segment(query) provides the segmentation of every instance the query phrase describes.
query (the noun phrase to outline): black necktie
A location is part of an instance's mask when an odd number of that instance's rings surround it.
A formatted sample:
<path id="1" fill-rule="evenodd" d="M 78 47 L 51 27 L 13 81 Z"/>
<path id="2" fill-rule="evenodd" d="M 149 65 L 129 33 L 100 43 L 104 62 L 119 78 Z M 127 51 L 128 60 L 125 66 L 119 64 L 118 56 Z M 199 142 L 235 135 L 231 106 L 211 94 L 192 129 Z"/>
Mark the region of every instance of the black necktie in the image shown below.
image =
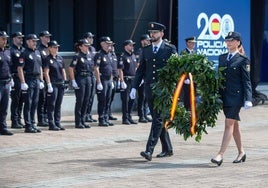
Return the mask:
<path id="1" fill-rule="evenodd" d="M 229 54 L 228 57 L 227 61 L 228 60 L 229 62 L 232 57 L 232 54 Z"/>
<path id="2" fill-rule="evenodd" d="M 157 53 L 157 48 L 159 47 L 155 46 L 154 45 L 153 53 Z"/>

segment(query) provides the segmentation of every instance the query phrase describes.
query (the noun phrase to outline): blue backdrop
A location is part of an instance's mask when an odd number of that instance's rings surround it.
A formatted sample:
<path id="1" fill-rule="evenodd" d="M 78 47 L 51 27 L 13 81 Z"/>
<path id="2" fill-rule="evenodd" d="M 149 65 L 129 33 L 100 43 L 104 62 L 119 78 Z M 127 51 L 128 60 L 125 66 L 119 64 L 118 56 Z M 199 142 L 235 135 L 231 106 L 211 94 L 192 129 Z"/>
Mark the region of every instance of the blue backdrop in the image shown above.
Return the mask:
<path id="1" fill-rule="evenodd" d="M 206 54 L 209 59 L 213 61 L 217 64 L 219 55 L 228 51 L 227 50 L 224 41 L 225 37 L 229 31 L 236 31 L 241 33 L 242 37 L 242 42 L 246 53 L 249 58 L 250 54 L 250 0 L 178 0 L 178 48 L 179 52 L 185 48 L 185 38 L 192 36 L 196 37 L 197 41 L 195 49 L 198 53 Z"/>

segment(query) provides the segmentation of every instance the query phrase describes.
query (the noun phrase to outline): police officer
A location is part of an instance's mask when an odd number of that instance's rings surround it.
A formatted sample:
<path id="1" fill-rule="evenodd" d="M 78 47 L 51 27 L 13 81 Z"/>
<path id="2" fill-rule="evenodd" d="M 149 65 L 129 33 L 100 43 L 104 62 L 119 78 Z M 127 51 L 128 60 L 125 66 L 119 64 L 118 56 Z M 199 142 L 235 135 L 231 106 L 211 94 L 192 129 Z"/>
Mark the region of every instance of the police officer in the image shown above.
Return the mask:
<path id="1" fill-rule="evenodd" d="M 246 158 L 246 154 L 242 144 L 240 127 L 238 121 L 240 121 L 239 113 L 242 106 L 247 109 L 252 107 L 252 89 L 250 77 L 250 60 L 245 56 L 240 54 L 238 49 L 241 42 L 241 37 L 240 33 L 233 31 L 235 32 L 229 32 L 225 38 L 226 46 L 228 49 L 228 53 L 223 54 L 219 56 L 219 67 L 224 68 L 223 73 L 224 78 L 223 84 L 223 88 L 220 92 L 222 98 L 223 104 L 223 110 L 225 117 L 225 127 L 221 146 L 219 151 L 215 157 L 211 159 L 211 162 L 219 166 L 223 163 L 223 156 L 233 136 L 235 141 L 238 152 L 238 154 L 233 163 L 238 163 L 245 162 Z"/>
<path id="2" fill-rule="evenodd" d="M 143 48 L 140 59 L 140 64 L 137 70 L 133 86 L 131 90 L 130 96 L 133 100 L 136 95 L 136 90 L 139 86 L 143 78 L 144 79 L 145 87 L 145 93 L 153 120 L 152 122 L 151 129 L 147 143 L 146 150 L 141 152 L 141 156 L 150 161 L 152 157 L 153 152 L 159 138 L 159 136 L 162 144 L 162 152 L 156 156 L 159 157 L 165 157 L 173 155 L 172 146 L 170 140 L 169 135 L 167 131 L 163 125 L 159 112 L 154 109 L 154 97 L 152 93 L 152 89 L 151 84 L 157 82 L 158 79 L 157 70 L 163 68 L 167 63 L 167 61 L 172 54 L 176 54 L 176 48 L 172 45 L 163 41 L 164 31 L 166 27 L 160 23 L 152 22 L 149 25 L 149 29 L 152 45 L 147 46 Z"/>
<path id="3" fill-rule="evenodd" d="M 83 129 L 84 128 L 90 128 L 90 125 L 89 125 L 85 123 L 86 111 L 88 107 L 91 85 L 91 77 L 93 73 L 93 67 L 94 65 L 92 60 L 90 56 L 89 57 L 88 49 L 90 45 L 88 41 L 85 39 L 81 39 L 75 44 L 76 48 L 76 52 L 77 52 L 73 58 L 69 68 L 69 73 L 72 84 L 72 86 L 75 90 L 76 101 L 75 106 L 75 128 Z"/>
<path id="4" fill-rule="evenodd" d="M 138 94 L 137 107 L 139 119 L 139 122 L 144 123 L 150 122 L 153 120 L 147 116 L 148 112 L 149 111 L 147 102 L 145 96 L 144 85 L 144 81 L 142 81 L 142 82 L 139 86 L 137 90 Z M 139 65 L 139 56 L 141 55 L 142 49 L 142 48 L 151 44 L 149 35 L 147 34 L 143 34 L 140 39 L 141 46 L 136 53 L 136 57 L 138 62 L 138 67 Z"/>
<path id="5" fill-rule="evenodd" d="M 120 80 L 122 87 L 124 86 L 124 90 L 121 91 L 122 109 L 122 123 L 125 124 L 137 124 L 137 122 L 133 120 L 131 114 L 134 102 L 134 99 L 131 99 L 129 95 L 132 87 L 136 71 L 137 66 L 137 62 L 136 57 L 134 53 L 134 44 L 136 43 L 131 40 L 125 40 L 123 44 L 124 48 L 124 52 L 121 55 L 118 67 Z"/>
<path id="6" fill-rule="evenodd" d="M 25 124 L 25 133 L 34 133 L 41 132 L 41 130 L 35 126 L 35 114 L 38 102 L 39 96 L 39 90 L 44 88 L 43 73 L 42 66 L 42 62 L 40 52 L 36 48 L 38 39 L 39 40 L 35 34 L 28 34 L 26 37 L 26 42 L 27 46 L 24 51 L 21 55 L 19 60 L 19 64 L 17 69 L 19 78 L 21 83 L 21 88 L 24 99 L 24 107 L 23 111 Z"/>
<path id="7" fill-rule="evenodd" d="M 56 40 L 55 42 L 54 40 L 48 43 L 48 48 L 49 54 L 46 58 L 44 63 L 44 76 L 46 80 L 47 86 L 47 113 L 49 126 L 49 130 L 57 131 L 60 130 L 65 130 L 65 128 L 60 124 L 61 118 L 61 106 L 63 98 L 65 87 L 68 82 L 66 79 L 65 64 L 62 57 L 58 55 L 58 49 L 59 45 Z"/>
<path id="8" fill-rule="evenodd" d="M 108 103 L 108 110 L 109 120 L 117 120 L 117 118 L 113 116 L 111 110 L 112 102 L 113 102 L 117 87 L 116 89 L 116 87 L 118 83 L 119 78 L 117 66 L 118 62 L 116 53 L 115 52 L 115 43 L 112 43 L 111 47 L 111 51 L 110 54 L 111 52 L 112 62 L 112 72 L 113 82 L 114 88 L 112 90 L 111 97 Z"/>
<path id="9" fill-rule="evenodd" d="M 11 67 L 12 77 L 14 81 L 14 86 L 11 91 L 11 107 L 10 105 L 11 113 L 11 122 L 12 120 L 11 128 L 14 128 L 19 129 L 24 127 L 22 123 L 21 122 L 21 116 L 23 104 L 23 99 L 21 94 L 21 90 L 20 81 L 18 75 L 17 66 L 18 68 L 20 54 L 24 51 L 25 48 L 21 45 L 23 45 L 23 39 L 24 35 L 20 32 L 16 32 L 11 35 L 13 43 L 13 44 L 10 49 L 11 59 L 12 65 Z"/>
<path id="10" fill-rule="evenodd" d="M 14 83 L 11 77 L 11 72 L 10 68 L 11 64 L 10 55 L 10 51 L 6 50 L 5 48 L 7 44 L 7 38 L 9 37 L 5 31 L 0 31 L 0 105 L 0 135 L 12 135 L 14 134 L 7 129 L 6 118 L 7 114 L 9 97 L 10 91 L 10 87 L 14 85 Z"/>
<path id="11" fill-rule="evenodd" d="M 111 97 L 112 90 L 114 86 L 112 80 L 112 57 L 110 52 L 111 50 L 111 46 L 113 42 L 111 41 L 110 37 L 106 36 L 104 36 L 100 38 L 101 51 L 97 52 L 94 58 L 94 72 L 96 77 L 97 89 L 98 106 L 99 126 L 103 126 L 105 127 L 114 125 L 113 123 L 109 122 L 108 107 L 108 103 Z"/>
<path id="12" fill-rule="evenodd" d="M 96 91 L 96 79 L 94 73 L 91 77 L 90 75 L 91 83 L 93 84 L 91 84 L 89 100 L 88 106 L 86 114 L 86 122 L 97 122 L 97 120 L 95 119 L 93 119 L 92 114 L 91 114 L 94 101 L 94 99 Z M 83 36 L 84 39 L 88 40 L 89 44 L 90 44 L 88 52 L 92 60 L 94 60 L 94 57 L 96 53 L 96 51 L 93 45 L 94 41 L 94 35 L 90 32 L 86 32 Z"/>
<path id="13" fill-rule="evenodd" d="M 43 127 L 44 127 L 48 126 L 47 119 L 46 99 L 46 89 L 41 89 L 39 93 L 39 98 L 37 112 L 38 124 L 36 125 Z M 47 31 L 46 30 L 39 33 L 40 40 L 40 44 L 38 47 L 38 49 L 40 52 L 42 60 L 42 66 L 44 70 L 44 63 L 45 59 L 48 55 L 48 44 L 52 35 Z"/>
<path id="14" fill-rule="evenodd" d="M 183 88 L 183 92 L 182 94 L 183 98 L 183 102 L 184 106 L 186 109 L 186 110 L 190 110 L 190 82 L 189 78 L 186 78 L 184 82 Z M 185 39 L 186 47 L 184 50 L 182 50 L 180 54 L 182 55 L 185 54 L 192 54 L 197 53 L 194 51 L 196 40 L 197 39 L 193 36 L 191 37 L 189 37 Z"/>

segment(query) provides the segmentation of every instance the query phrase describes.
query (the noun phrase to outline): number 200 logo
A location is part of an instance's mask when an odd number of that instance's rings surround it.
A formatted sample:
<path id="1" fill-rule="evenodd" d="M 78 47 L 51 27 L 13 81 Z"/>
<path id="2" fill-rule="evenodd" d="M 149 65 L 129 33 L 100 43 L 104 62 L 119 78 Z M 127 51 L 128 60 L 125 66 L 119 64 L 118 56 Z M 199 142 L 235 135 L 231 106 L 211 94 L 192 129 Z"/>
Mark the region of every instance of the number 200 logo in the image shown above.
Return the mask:
<path id="1" fill-rule="evenodd" d="M 223 15 L 222 19 L 220 16 L 220 15 L 215 13 L 210 16 L 209 20 L 207 14 L 203 13 L 200 13 L 197 19 L 197 26 L 199 30 L 201 28 L 202 30 L 199 36 L 198 35 L 198 39 L 205 40 L 217 40 L 221 37 L 224 39 L 227 35 L 229 31 L 234 31 L 234 22 L 231 16 L 228 14 Z"/>

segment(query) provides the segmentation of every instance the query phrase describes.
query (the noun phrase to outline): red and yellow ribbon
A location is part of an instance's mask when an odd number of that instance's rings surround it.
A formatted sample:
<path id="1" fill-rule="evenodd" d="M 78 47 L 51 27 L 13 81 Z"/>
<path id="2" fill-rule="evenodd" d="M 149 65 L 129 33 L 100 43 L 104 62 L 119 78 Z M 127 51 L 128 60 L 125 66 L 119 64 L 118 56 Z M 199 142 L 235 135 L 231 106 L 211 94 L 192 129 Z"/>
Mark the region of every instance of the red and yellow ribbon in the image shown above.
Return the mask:
<path id="1" fill-rule="evenodd" d="M 181 92 L 184 81 L 187 75 L 187 73 L 183 73 L 185 74 L 182 74 L 177 83 L 177 86 L 175 91 L 174 91 L 171 108 L 170 111 L 170 117 L 168 121 L 166 121 L 164 125 L 167 130 L 168 127 L 170 122 L 174 120 L 175 113 L 177 106 L 179 96 Z M 196 113 L 196 109 L 195 92 L 194 87 L 193 78 L 191 73 L 189 73 L 190 85 L 190 102 L 191 114 L 191 118 L 190 131 L 191 135 L 194 135 L 196 132 L 196 120 L 197 118 Z"/>

